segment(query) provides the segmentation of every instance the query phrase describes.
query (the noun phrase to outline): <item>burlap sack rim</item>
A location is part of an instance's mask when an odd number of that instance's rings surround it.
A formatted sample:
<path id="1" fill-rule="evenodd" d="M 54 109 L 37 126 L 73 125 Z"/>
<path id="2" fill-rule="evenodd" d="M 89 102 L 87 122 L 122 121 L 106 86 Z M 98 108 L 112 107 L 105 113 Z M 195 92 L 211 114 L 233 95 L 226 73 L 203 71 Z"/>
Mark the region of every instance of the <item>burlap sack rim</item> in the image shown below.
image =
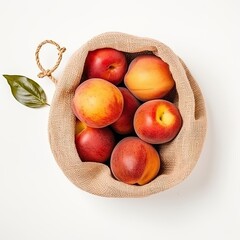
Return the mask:
<path id="1" fill-rule="evenodd" d="M 203 145 L 207 127 L 207 123 L 205 106 L 202 94 L 198 85 L 181 59 L 176 56 L 171 49 L 162 43 L 153 39 L 138 37 L 124 33 L 114 32 L 108 32 L 99 35 L 93 38 L 76 51 L 69 60 L 57 85 L 55 93 L 52 101 L 49 117 L 49 139 L 52 151 L 56 161 L 63 172 L 69 179 L 73 183 L 78 187 L 90 193 L 101 196 L 110 197 L 141 197 L 151 195 L 170 188 L 182 182 L 191 172 L 196 164 L 201 152 Z M 134 186 L 125 184 L 114 179 L 111 175 L 110 169 L 105 165 L 97 163 L 84 163 L 80 161 L 74 143 L 74 131 L 75 117 L 70 108 L 71 101 L 76 87 L 79 83 L 83 69 L 83 65 L 77 63 L 84 62 L 88 52 L 97 48 L 101 48 L 105 47 L 112 47 L 125 52 L 134 52 L 136 48 L 138 52 L 146 50 L 151 51 L 156 55 L 161 57 L 165 61 L 169 63 L 174 79 L 178 79 L 177 84 L 177 91 L 180 93 L 183 87 L 182 84 L 187 86 L 185 90 L 188 96 L 184 101 L 179 102 L 180 109 L 187 105 L 189 107 L 188 118 L 183 116 L 184 123 L 182 129 L 174 142 L 178 141 L 186 130 L 191 129 L 195 131 L 194 138 L 198 140 L 196 143 L 198 146 L 194 154 L 192 161 L 185 163 L 179 171 L 177 177 L 167 173 L 161 175 L 148 184 L 141 186 Z M 73 69 L 72 65 L 78 65 L 78 69 Z M 122 44 L 125 40 L 125 49 L 122 48 Z M 164 147 L 160 151 L 167 152 Z M 199 109 L 195 112 L 195 107 Z M 165 148 L 169 147 L 167 143 Z M 198 111 L 198 115 L 194 114 Z M 61 135 L 57 134 L 61 131 Z M 62 137 L 67 136 L 67 139 Z"/>

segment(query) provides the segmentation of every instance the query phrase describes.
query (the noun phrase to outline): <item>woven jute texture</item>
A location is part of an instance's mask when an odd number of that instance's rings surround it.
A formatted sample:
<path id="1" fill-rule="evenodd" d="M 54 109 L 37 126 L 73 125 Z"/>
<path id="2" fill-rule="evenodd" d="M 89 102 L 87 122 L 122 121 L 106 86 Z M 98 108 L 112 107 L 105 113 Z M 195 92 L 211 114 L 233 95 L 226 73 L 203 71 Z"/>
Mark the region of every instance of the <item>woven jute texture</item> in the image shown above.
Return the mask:
<path id="1" fill-rule="evenodd" d="M 198 85 L 187 68 L 182 60 L 166 45 L 154 39 L 138 37 L 118 32 L 108 32 L 97 36 L 88 41 L 71 56 L 59 80 L 56 85 L 56 90 L 52 102 L 49 117 L 49 138 L 51 147 L 55 160 L 63 172 L 70 181 L 78 187 L 83 190 L 96 195 L 108 197 L 142 197 L 157 193 L 173 187 L 184 180 L 191 172 L 196 164 L 201 152 L 203 145 L 207 127 L 206 111 L 203 97 Z M 88 52 L 97 49 L 106 47 L 113 48 L 125 52 L 128 56 L 132 57 L 143 52 L 154 54 L 162 59 L 169 64 L 170 70 L 176 83 L 176 94 L 173 100 L 179 109 L 183 119 L 183 125 L 177 137 L 172 141 L 161 146 L 159 151 L 161 158 L 161 170 L 159 175 L 154 180 L 147 184 L 142 186 L 129 185 L 121 182 L 114 179 L 108 166 L 104 164 L 85 162 L 81 161 L 76 150 L 74 138 L 75 125 L 76 119 L 71 109 L 71 102 L 76 88 L 79 84 L 83 74 L 84 64 Z"/>

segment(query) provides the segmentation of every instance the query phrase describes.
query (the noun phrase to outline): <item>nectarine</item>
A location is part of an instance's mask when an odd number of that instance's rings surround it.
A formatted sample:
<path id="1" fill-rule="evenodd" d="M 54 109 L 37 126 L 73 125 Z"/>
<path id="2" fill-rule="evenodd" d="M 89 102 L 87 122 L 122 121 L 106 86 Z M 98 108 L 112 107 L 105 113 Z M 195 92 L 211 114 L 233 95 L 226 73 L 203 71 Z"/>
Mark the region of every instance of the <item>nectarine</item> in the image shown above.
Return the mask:
<path id="1" fill-rule="evenodd" d="M 109 159 L 113 149 L 115 145 L 115 138 L 113 133 L 109 127 L 101 128 L 93 128 L 89 127 L 84 123 L 78 120 L 77 121 L 76 125 L 75 138 L 75 143 L 77 151 L 82 161 L 93 162 L 98 162 L 103 163 L 107 161 Z"/>
<path id="2" fill-rule="evenodd" d="M 75 92 L 72 102 L 72 108 L 74 113 L 79 120 L 86 123 L 89 126 L 95 128 L 100 128 L 105 127 L 111 124 L 117 120 L 121 115 L 123 110 L 124 100 L 121 92 L 116 86 L 109 82 L 105 80 L 97 78 L 93 78 L 85 81 L 78 86 Z"/>
<path id="3" fill-rule="evenodd" d="M 142 101 L 146 101 L 154 99 L 162 98 L 172 89 L 175 84 L 175 82 L 170 71 L 167 63 L 166 63 L 160 58 L 154 55 L 140 55 L 133 60 L 130 64 L 127 73 L 125 74 L 124 81 L 125 84 L 132 94 L 137 98 Z"/>
<path id="4" fill-rule="evenodd" d="M 116 85 L 120 83 L 122 81 L 125 74 L 127 70 L 127 62 L 124 53 L 115 49 L 109 48 L 101 48 L 103 49 L 98 49 L 89 52 L 85 62 L 85 71 L 88 78 L 101 78 L 106 80 Z"/>
<path id="5" fill-rule="evenodd" d="M 152 100 L 144 103 L 139 107 L 135 113 L 134 118 L 134 127 L 135 131 L 139 138 L 151 144 L 160 144 L 168 142 L 175 138 L 181 128 L 182 124 L 182 118 L 180 113 L 178 109 L 174 104 L 170 102 L 165 100 L 160 99 L 158 100 Z"/>
<path id="6" fill-rule="evenodd" d="M 130 184 L 135 184 L 142 185 L 146 184 L 152 180 L 156 177 L 159 171 L 160 167 L 160 157 L 158 153 L 155 148 L 151 145 L 143 141 L 137 137 L 126 137 L 117 144 L 114 148 L 111 156 L 110 163 L 110 167 L 112 172 L 116 179 L 125 183 Z"/>
<path id="7" fill-rule="evenodd" d="M 133 119 L 135 112 L 140 105 L 140 103 L 130 92 L 127 88 L 123 87 L 119 87 L 119 89 L 121 92 L 123 96 L 124 100 L 124 104 L 123 111 L 119 119 L 112 124 L 111 126 L 115 132 L 119 133 L 120 134 L 128 134 L 134 131 L 133 124 Z"/>

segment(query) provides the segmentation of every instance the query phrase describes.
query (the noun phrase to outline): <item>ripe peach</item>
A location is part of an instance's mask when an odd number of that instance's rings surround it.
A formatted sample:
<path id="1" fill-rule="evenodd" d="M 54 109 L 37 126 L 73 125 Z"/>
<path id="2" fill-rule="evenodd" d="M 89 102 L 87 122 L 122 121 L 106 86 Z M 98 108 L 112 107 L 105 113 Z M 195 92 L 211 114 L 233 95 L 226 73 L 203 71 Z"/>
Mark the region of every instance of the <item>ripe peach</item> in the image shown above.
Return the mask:
<path id="1" fill-rule="evenodd" d="M 160 157 L 158 153 L 155 148 L 151 145 L 143 141 L 137 137 L 126 137 L 117 144 L 113 150 L 110 161 L 110 167 L 112 172 L 116 179 L 125 183 L 130 184 L 134 184 L 143 185 L 149 182 L 154 179 L 157 175 L 159 171 L 160 167 Z"/>
<path id="2" fill-rule="evenodd" d="M 144 103 L 139 107 L 135 113 L 134 120 L 134 127 L 135 131 L 139 138 L 151 144 L 160 144 L 165 143 L 170 141 L 177 135 L 181 128 L 182 124 L 182 118 L 180 113 L 177 107 L 172 103 L 168 101 L 159 99 L 160 100 L 152 100 Z"/>
<path id="3" fill-rule="evenodd" d="M 128 134 L 134 131 L 133 124 L 133 120 L 135 112 L 140 105 L 140 103 L 130 92 L 127 88 L 123 87 L 119 87 L 119 89 L 121 92 L 123 96 L 124 100 L 124 104 L 123 111 L 119 119 L 111 125 L 114 131 L 120 134 Z"/>
<path id="4" fill-rule="evenodd" d="M 101 49 L 97 49 L 88 53 L 85 64 L 85 71 L 88 78 L 101 78 L 106 80 L 116 85 L 120 83 L 122 81 L 125 74 L 127 70 L 127 62 L 124 53 L 115 49 L 109 48 L 103 48 Z"/>
<path id="5" fill-rule="evenodd" d="M 168 64 L 166 63 L 160 58 L 154 55 L 142 55 L 135 58 L 130 64 L 127 72 L 124 79 L 124 83 L 133 95 L 137 98 L 142 101 L 146 101 L 154 99 L 162 98 L 172 89 L 175 84 L 175 82 L 170 72 Z"/>
<path id="6" fill-rule="evenodd" d="M 76 125 L 75 138 L 75 143 L 77 151 L 82 161 L 95 162 L 105 163 L 110 157 L 113 149 L 115 145 L 115 138 L 113 133 L 109 127 L 101 128 L 93 128 L 89 127 L 84 123 L 78 120 L 77 121 Z"/>
<path id="7" fill-rule="evenodd" d="M 72 108 L 74 113 L 78 119 L 85 123 L 89 126 L 95 128 L 100 128 L 105 127 L 111 124 L 117 120 L 121 115 L 123 110 L 124 100 L 122 95 L 120 91 L 116 86 L 109 82 L 105 80 L 97 78 L 93 78 L 85 81 L 78 86 L 75 92 L 72 102 Z"/>

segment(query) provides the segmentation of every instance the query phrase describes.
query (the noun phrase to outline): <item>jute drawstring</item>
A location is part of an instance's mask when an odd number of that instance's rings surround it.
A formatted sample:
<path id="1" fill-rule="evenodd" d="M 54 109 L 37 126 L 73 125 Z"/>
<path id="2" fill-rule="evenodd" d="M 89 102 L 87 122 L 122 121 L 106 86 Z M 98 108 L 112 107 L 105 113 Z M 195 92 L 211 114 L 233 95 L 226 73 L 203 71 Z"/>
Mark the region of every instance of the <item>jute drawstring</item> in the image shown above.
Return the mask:
<path id="1" fill-rule="evenodd" d="M 38 75 L 39 78 L 42 78 L 46 76 L 50 78 L 56 85 L 57 81 L 52 75 L 52 74 L 58 67 L 62 59 L 62 55 L 66 50 L 66 48 L 64 47 L 60 47 L 59 44 L 58 44 L 52 40 L 46 40 L 42 42 L 38 45 L 38 46 L 35 53 L 36 61 L 36 62 L 38 66 L 41 71 Z M 56 63 L 53 67 L 52 69 L 47 69 L 47 70 L 43 68 L 42 64 L 40 63 L 39 54 L 40 50 L 44 44 L 51 44 L 56 46 L 58 51 L 58 58 Z"/>

